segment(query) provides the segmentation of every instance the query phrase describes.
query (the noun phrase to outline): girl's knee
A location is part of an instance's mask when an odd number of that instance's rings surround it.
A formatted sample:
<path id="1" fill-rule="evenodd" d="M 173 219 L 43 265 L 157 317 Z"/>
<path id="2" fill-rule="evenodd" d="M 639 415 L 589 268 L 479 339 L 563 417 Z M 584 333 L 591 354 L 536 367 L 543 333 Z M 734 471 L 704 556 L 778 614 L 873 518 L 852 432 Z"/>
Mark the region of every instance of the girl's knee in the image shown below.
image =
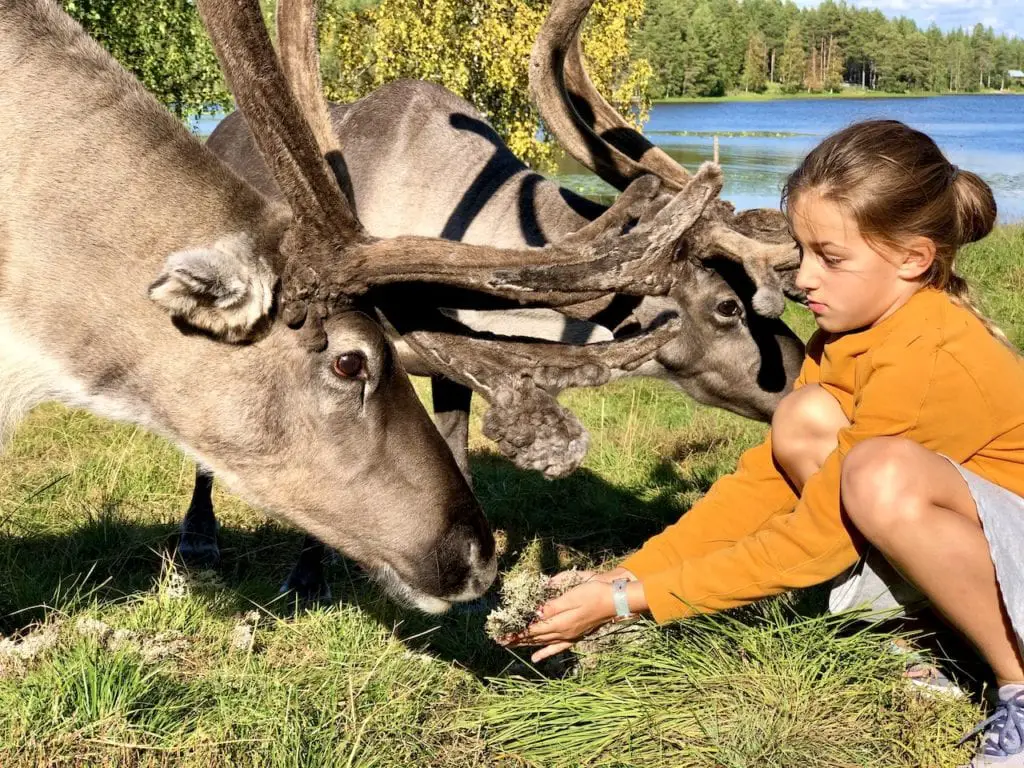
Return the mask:
<path id="1" fill-rule="evenodd" d="M 841 471 L 840 494 L 844 509 L 851 522 L 869 539 L 888 530 L 912 524 L 920 517 L 927 501 L 918 464 L 924 448 L 908 439 L 891 437 L 879 437 L 866 440 L 853 447 L 844 458 Z"/>
<path id="2" fill-rule="evenodd" d="M 837 400 L 819 385 L 811 384 L 794 391 L 784 397 L 777 407 L 772 420 L 772 443 L 777 459 L 784 462 L 808 451 L 820 453 L 824 443 L 832 443 L 827 452 L 833 450 L 838 431 L 849 424 Z"/>

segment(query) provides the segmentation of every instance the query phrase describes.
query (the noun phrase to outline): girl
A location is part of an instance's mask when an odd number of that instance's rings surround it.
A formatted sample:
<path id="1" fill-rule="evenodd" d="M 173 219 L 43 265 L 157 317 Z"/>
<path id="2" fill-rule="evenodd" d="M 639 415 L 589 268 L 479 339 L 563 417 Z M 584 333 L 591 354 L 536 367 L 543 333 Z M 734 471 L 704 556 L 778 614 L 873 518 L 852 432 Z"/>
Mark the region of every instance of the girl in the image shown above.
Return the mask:
<path id="1" fill-rule="evenodd" d="M 905 600 L 909 581 L 977 647 L 999 680 L 999 707 L 978 729 L 987 732 L 972 766 L 1024 766 L 1024 670 L 1018 641 L 1024 625 L 1024 364 L 1001 333 L 970 304 L 964 280 L 953 271 L 957 248 L 986 236 L 994 224 L 996 209 L 990 188 L 977 176 L 950 165 L 931 138 L 896 121 L 868 121 L 851 126 L 820 143 L 787 180 L 782 205 L 803 255 L 796 280 L 818 325 L 793 391 L 780 404 L 765 442 L 742 455 L 736 472 L 723 478 L 680 521 L 652 539 L 614 571 L 593 574 L 590 580 L 541 607 L 538 620 L 509 643 L 545 646 L 532 656 L 536 661 L 569 648 L 576 639 L 619 616 L 648 611 L 658 622 L 738 606 L 785 590 L 837 579 L 831 600 L 834 610 L 873 598 L 872 605 Z"/>

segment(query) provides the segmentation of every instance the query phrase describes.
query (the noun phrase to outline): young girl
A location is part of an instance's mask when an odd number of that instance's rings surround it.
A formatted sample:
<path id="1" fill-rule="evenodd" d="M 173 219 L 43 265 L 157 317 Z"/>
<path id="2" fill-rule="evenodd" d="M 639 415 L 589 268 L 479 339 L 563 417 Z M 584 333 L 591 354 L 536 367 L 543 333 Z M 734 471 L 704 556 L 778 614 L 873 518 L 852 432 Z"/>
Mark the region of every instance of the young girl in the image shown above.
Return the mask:
<path id="1" fill-rule="evenodd" d="M 796 280 L 820 329 L 813 337 L 793 392 L 780 403 L 765 442 L 742 455 L 736 472 L 723 478 L 677 523 L 651 539 L 618 569 L 600 574 L 541 607 L 538 620 L 510 643 L 546 646 L 532 655 L 536 661 L 569 648 L 575 640 L 617 616 L 648 611 L 658 622 L 729 608 L 838 577 L 832 607 L 856 604 L 862 596 L 892 600 L 909 581 L 974 644 L 993 669 L 1000 686 L 997 711 L 978 728 L 987 732 L 973 766 L 1024 766 L 1024 672 L 1018 639 L 1024 627 L 1024 364 L 1000 332 L 969 303 L 965 281 L 953 272 L 957 248 L 987 235 L 997 214 L 991 190 L 977 175 L 953 167 L 929 137 L 894 120 L 858 123 L 832 136 L 811 152 L 787 182 L 782 201 L 803 257 Z"/>

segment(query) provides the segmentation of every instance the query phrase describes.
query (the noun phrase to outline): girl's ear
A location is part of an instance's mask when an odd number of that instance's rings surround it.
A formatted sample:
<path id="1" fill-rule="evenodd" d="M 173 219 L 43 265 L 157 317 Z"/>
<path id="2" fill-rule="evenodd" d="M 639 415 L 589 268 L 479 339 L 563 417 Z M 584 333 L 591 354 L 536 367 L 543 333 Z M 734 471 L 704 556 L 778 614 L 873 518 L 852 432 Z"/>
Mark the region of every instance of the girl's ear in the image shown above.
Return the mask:
<path id="1" fill-rule="evenodd" d="M 904 280 L 917 280 L 929 270 L 936 257 L 936 247 L 934 241 L 924 236 L 917 236 L 904 243 L 903 250 L 903 259 L 897 268 L 898 275 Z"/>

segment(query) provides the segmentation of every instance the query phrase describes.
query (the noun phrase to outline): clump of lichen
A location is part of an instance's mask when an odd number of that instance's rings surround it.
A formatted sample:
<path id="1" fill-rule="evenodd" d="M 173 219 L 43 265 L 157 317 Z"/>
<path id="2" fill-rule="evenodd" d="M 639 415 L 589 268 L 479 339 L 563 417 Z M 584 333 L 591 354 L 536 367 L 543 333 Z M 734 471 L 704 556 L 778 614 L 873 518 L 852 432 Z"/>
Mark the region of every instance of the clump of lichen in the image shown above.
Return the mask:
<path id="1" fill-rule="evenodd" d="M 485 623 L 485 630 L 490 637 L 497 640 L 504 637 L 521 632 L 533 621 L 537 618 L 537 609 L 545 602 L 559 596 L 585 580 L 582 573 L 573 569 L 565 573 L 556 584 L 552 584 L 548 576 L 530 569 L 511 572 L 503 580 L 500 592 L 500 603 L 488 616 Z"/>

